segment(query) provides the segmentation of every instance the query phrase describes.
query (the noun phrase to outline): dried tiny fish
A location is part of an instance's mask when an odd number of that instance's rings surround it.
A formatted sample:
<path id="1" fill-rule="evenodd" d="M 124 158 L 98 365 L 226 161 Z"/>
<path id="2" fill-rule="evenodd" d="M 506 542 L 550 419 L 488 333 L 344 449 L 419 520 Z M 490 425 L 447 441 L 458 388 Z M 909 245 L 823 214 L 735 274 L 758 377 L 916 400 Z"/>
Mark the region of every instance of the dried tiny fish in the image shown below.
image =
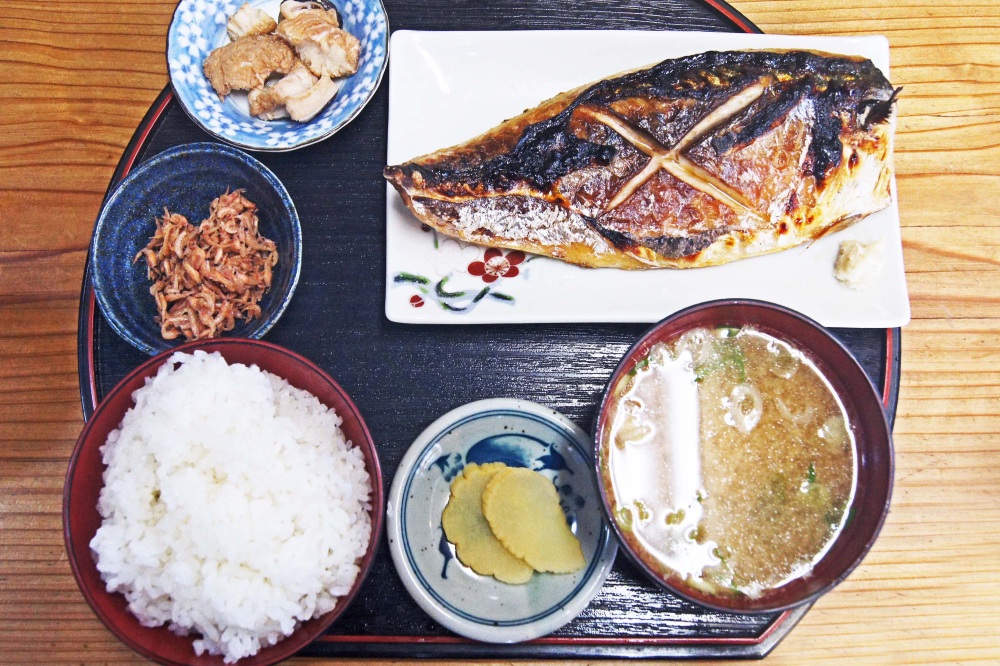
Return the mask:
<path id="1" fill-rule="evenodd" d="M 157 220 L 157 229 L 147 246 L 136 255 L 135 260 L 145 257 L 149 278 L 154 281 L 149 291 L 155 299 L 162 336 L 169 340 L 183 336 L 189 340 L 211 338 L 234 328 L 237 319 L 248 321 L 261 315 L 260 301 L 271 285 L 274 266 L 278 263 L 277 244 L 259 234 L 256 205 L 244 197 L 242 189 L 222 194 L 210 204 L 210 216 L 195 228 L 184 216 L 164 210 L 164 216 Z"/>

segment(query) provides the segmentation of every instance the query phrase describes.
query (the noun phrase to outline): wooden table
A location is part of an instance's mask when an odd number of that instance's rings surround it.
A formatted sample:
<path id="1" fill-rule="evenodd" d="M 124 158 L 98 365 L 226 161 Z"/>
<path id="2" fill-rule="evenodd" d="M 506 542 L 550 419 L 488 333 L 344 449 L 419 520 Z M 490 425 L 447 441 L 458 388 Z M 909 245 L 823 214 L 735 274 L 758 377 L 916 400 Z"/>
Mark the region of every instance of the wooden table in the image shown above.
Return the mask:
<path id="1" fill-rule="evenodd" d="M 768 659 L 771 663 L 836 662 L 848 659 L 879 663 L 1000 660 L 1000 476 L 994 466 L 1000 451 L 1000 271 L 1000 9 L 995 0 L 904 1 L 738 0 L 733 4 L 766 32 L 806 34 L 886 34 L 891 44 L 893 83 L 903 86 L 896 157 L 905 257 L 914 321 L 904 329 L 902 379 L 895 433 L 897 472 L 892 509 L 880 539 L 863 564 L 834 592 L 825 596 Z M 66 560 L 61 529 L 62 482 L 69 454 L 82 425 L 76 370 L 76 316 L 84 260 L 95 216 L 115 165 L 138 122 L 167 80 L 162 47 L 175 0 L 53 0 L 8 0 L 0 4 L 0 454 L 0 663 L 136 662 L 138 658 L 101 626 L 79 593 Z"/>

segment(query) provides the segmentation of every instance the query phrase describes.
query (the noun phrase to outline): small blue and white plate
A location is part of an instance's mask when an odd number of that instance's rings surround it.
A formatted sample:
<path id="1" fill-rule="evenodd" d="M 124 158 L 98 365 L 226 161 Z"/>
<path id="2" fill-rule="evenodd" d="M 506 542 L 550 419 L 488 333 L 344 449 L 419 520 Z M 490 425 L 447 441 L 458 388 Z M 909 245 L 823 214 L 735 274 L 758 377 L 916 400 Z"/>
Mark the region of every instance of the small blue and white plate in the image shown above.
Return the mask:
<path id="1" fill-rule="evenodd" d="M 380 0 L 332 0 L 344 22 L 342 27 L 361 41 L 361 54 L 357 74 L 339 80 L 341 88 L 334 100 L 314 118 L 305 123 L 284 119 L 265 121 L 249 115 L 246 92 L 235 91 L 221 101 L 203 73 L 202 64 L 209 52 L 229 42 L 226 27 L 227 19 L 247 0 L 181 0 L 176 9 L 168 32 L 167 53 L 169 75 L 176 95 L 186 113 L 202 129 L 223 141 L 250 150 L 279 152 L 293 150 L 328 138 L 354 119 L 375 94 L 386 68 L 388 25 L 385 9 Z M 280 0 L 250 0 L 251 4 L 277 19 Z"/>
<path id="2" fill-rule="evenodd" d="M 593 470 L 593 441 L 578 426 L 556 411 L 526 400 L 492 399 L 465 404 L 438 419 L 417 438 L 404 457 L 396 473 L 387 506 L 388 541 L 395 567 L 412 598 L 435 620 L 455 633 L 483 642 L 512 643 L 530 640 L 552 632 L 574 619 L 595 597 L 612 568 L 618 546 L 604 518 Z M 446 540 L 440 518 L 449 498 L 451 482 L 467 464 L 497 462 L 536 470 L 553 480 L 571 528 L 581 542 L 587 564 L 579 573 L 562 575 L 535 573 L 525 585 L 510 585 L 472 571 L 455 557 L 454 546 Z"/>

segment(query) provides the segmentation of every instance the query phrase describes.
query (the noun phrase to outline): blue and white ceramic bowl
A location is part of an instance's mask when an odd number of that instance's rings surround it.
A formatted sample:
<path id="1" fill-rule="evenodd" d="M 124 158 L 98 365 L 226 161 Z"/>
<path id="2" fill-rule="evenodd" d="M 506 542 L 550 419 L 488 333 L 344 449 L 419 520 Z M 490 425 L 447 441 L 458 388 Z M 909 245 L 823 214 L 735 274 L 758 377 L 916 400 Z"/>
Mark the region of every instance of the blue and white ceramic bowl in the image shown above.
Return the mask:
<path id="1" fill-rule="evenodd" d="M 452 411 L 435 421 L 414 441 L 397 470 L 387 506 L 387 533 L 393 562 L 407 590 L 424 611 L 449 630 L 472 639 L 497 643 L 515 643 L 544 636 L 574 619 L 594 598 L 610 572 L 617 552 L 617 543 L 604 519 L 592 464 L 593 442 L 581 429 L 555 410 L 524 400 L 494 399 L 470 403 Z M 449 498 L 451 482 L 469 463 L 502 462 L 539 471 L 554 482 L 572 530 L 580 540 L 587 564 L 579 573 L 560 575 L 535 573 L 525 585 L 511 585 L 476 573 L 456 559 L 453 545 L 445 539 L 440 518 Z"/>
<path id="2" fill-rule="evenodd" d="M 210 202 L 228 190 L 243 189 L 247 198 L 257 206 L 260 233 L 276 243 L 279 259 L 273 271 L 272 285 L 260 302 L 261 316 L 248 322 L 238 320 L 234 329 L 222 335 L 258 339 L 271 329 L 287 307 L 297 284 L 301 270 L 302 240 L 299 218 L 288 192 L 274 174 L 256 159 L 237 149 L 217 143 L 192 143 L 170 148 L 141 164 L 109 196 L 96 223 L 90 251 L 90 269 L 96 297 L 102 313 L 113 329 L 124 339 L 140 350 L 152 355 L 183 343 L 184 339 L 164 340 L 156 320 L 157 313 L 144 260 L 134 261 L 136 254 L 146 246 L 156 229 L 156 218 L 163 216 L 164 208 L 183 215 L 195 226 L 208 217 Z"/>
<path id="3" fill-rule="evenodd" d="M 262 151 L 289 151 L 323 140 L 338 131 L 358 115 L 375 93 L 386 69 L 388 26 L 386 12 L 380 0 L 332 0 L 343 20 L 343 28 L 362 41 L 358 73 L 340 80 L 341 88 L 334 100 L 312 120 L 302 123 L 286 119 L 264 121 L 249 115 L 245 92 L 234 92 L 221 101 L 202 71 L 203 61 L 209 52 L 229 42 L 226 27 L 227 20 L 246 0 L 180 0 L 168 32 L 167 57 L 171 83 L 183 109 L 198 126 L 221 140 L 246 149 Z M 280 0 L 249 0 L 251 4 L 277 18 Z"/>

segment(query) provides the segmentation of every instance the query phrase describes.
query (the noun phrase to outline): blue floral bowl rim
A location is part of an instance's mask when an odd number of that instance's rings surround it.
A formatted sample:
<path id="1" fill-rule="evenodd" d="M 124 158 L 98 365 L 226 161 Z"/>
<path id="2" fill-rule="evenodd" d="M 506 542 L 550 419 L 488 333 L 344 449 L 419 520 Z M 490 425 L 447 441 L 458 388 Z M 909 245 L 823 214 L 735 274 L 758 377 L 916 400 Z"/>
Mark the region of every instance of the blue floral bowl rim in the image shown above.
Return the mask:
<path id="1" fill-rule="evenodd" d="M 97 253 L 98 242 L 108 218 L 108 212 L 114 203 L 133 183 L 181 153 L 220 153 L 236 159 L 262 174 L 275 190 L 288 213 L 292 231 L 295 259 L 287 293 L 283 295 L 276 311 L 262 321 L 260 328 L 250 333 L 248 338 L 259 339 L 269 332 L 287 309 L 299 281 L 302 263 L 302 236 L 300 220 L 292 198 L 283 184 L 271 170 L 254 157 L 232 146 L 211 142 L 194 142 L 168 148 L 142 163 L 124 179 L 104 201 L 95 225 L 88 254 L 93 289 L 102 314 L 113 330 L 122 338 L 144 353 L 155 355 L 177 345 L 170 345 L 163 349 L 154 348 L 137 339 L 117 317 L 107 295 L 108 285 L 104 284 Z"/>
<path id="2" fill-rule="evenodd" d="M 168 75 L 173 93 L 183 111 L 199 128 L 220 141 L 234 147 L 260 152 L 289 152 L 313 145 L 329 138 L 351 123 L 372 100 L 380 87 L 384 76 L 388 68 L 389 50 L 388 45 L 391 28 L 388 15 L 383 0 L 372 0 L 378 7 L 384 17 L 386 29 L 384 34 L 383 57 L 370 92 L 351 114 L 324 134 L 288 147 L 278 147 L 260 146 L 232 140 L 212 130 L 202 122 L 189 106 L 185 97 L 179 93 L 177 87 L 173 85 L 173 79 L 170 66 L 171 37 L 178 17 L 182 0 L 177 1 L 165 39 L 166 43 L 165 54 Z"/>

